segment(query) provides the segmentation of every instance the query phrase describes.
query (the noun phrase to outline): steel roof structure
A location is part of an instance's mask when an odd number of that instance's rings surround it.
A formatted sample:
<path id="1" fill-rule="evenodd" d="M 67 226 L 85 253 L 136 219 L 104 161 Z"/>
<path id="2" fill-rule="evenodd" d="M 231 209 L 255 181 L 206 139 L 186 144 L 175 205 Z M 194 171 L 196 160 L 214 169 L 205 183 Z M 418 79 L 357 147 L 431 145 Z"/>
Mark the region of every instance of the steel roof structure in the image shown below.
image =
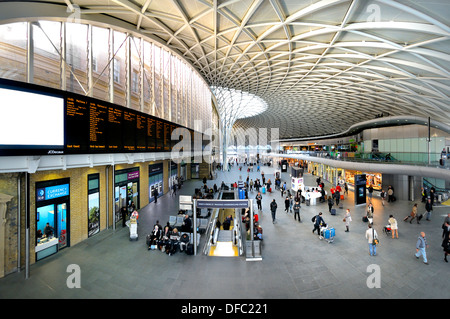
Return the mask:
<path id="1" fill-rule="evenodd" d="M 448 23 L 450 15 L 450 2 L 446 0 L 426 1 L 420 0 L 219 0 L 61 0 L 38 2 L 65 7 L 70 14 L 77 11 L 82 19 L 92 16 L 108 16 L 133 30 L 152 37 L 177 52 L 193 65 L 212 87 L 221 87 L 252 94 L 267 102 L 267 109 L 260 114 L 236 120 L 235 128 L 279 128 L 279 138 L 317 136 L 338 133 L 357 123 L 375 118 L 377 114 L 388 113 L 393 116 L 409 115 L 427 117 L 450 125 L 450 27 Z"/>

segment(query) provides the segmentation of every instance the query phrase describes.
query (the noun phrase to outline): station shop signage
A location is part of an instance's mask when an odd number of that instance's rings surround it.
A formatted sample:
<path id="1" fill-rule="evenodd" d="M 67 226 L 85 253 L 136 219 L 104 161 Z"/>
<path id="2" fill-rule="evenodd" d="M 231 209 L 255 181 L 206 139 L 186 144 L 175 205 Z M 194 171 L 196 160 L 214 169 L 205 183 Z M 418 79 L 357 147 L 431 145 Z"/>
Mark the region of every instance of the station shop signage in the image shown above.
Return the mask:
<path id="1" fill-rule="evenodd" d="M 247 200 L 197 200 L 197 205 L 196 203 L 197 208 L 213 208 L 211 209 L 217 208 L 221 209 L 220 208 L 224 209 L 229 208 L 248 208 L 249 206 L 249 201 Z"/>
<path id="2" fill-rule="evenodd" d="M 68 196 L 70 192 L 69 188 L 69 184 L 61 184 L 63 185 L 59 185 L 42 188 L 38 188 L 37 190 L 36 201 L 40 201 L 49 200 L 61 197 Z"/>

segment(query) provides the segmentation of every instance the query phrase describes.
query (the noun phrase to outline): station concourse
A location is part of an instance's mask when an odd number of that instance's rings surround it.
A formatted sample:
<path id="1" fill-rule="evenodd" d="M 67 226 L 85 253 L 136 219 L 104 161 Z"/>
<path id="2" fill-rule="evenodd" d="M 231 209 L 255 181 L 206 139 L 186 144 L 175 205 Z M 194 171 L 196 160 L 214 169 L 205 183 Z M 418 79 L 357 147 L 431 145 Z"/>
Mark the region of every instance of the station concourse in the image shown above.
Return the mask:
<path id="1" fill-rule="evenodd" d="M 355 299 L 445 299 L 449 297 L 448 283 L 444 280 L 448 273 L 448 264 L 444 262 L 441 246 L 441 224 L 448 207 L 436 207 L 430 222 L 424 221 L 419 225 L 401 222 L 403 218 L 409 211 L 413 203 L 406 201 L 399 201 L 382 206 L 380 198 L 375 196 L 373 200 L 375 211 L 374 224 L 381 241 L 375 257 L 369 255 L 365 232 L 368 224 L 360 221 L 366 207 L 355 207 L 352 190 L 344 200 L 344 210 L 339 210 L 336 216 L 330 216 L 326 203 L 310 207 L 302 203 L 301 213 L 302 223 L 294 222 L 293 215 L 283 212 L 283 201 L 279 191 L 264 194 L 260 222 L 264 230 L 263 260 L 259 262 L 246 262 L 244 257 L 213 257 L 200 254 L 191 257 L 181 252 L 170 256 L 158 251 L 148 251 L 142 238 L 132 243 L 128 239 L 128 229 L 107 230 L 71 248 L 32 266 L 30 278 L 25 281 L 23 272 L 10 275 L 0 280 L 0 298 L 41 298 L 162 299 L 179 299 L 187 296 L 191 299 Z M 139 234 L 141 238 L 148 234 L 157 220 L 163 225 L 171 214 L 177 211 L 177 200 L 167 193 L 155 203 L 151 203 L 140 210 Z M 336 229 L 336 238 L 330 245 L 311 232 L 313 225 L 310 218 L 319 212 L 323 212 L 324 220 Z M 417 235 L 422 231 L 426 232 L 430 248 L 428 250 L 429 265 L 425 265 L 414 257 Z M 80 266 L 82 274 L 81 289 L 68 289 L 66 283 L 68 266 L 75 263 Z M 399 220 L 399 239 L 394 240 L 381 231 L 391 213 Z M 229 172 L 217 172 L 217 179 L 206 182 L 210 187 L 219 182 L 234 183 L 242 173 L 235 167 Z M 368 267 L 374 264 L 381 268 L 381 289 L 368 288 L 366 281 L 370 274 Z M 186 181 L 176 196 L 190 194 L 203 182 L 198 181 Z M 350 208 L 353 220 L 348 234 L 344 232 L 345 228 L 342 219 L 346 208 Z M 273 198 L 278 202 L 277 223 L 273 225 L 268 207 Z M 315 185 L 316 177 L 305 173 L 306 184 Z M 264 167 L 265 176 L 273 175 L 274 168 Z M 260 172 L 249 172 L 251 178 L 260 178 Z M 286 173 L 282 173 L 283 180 L 289 177 Z M 325 183 L 326 190 L 332 186 Z M 250 197 L 257 196 L 254 190 Z"/>
<path id="2" fill-rule="evenodd" d="M 17 1 L 0 1 L 0 299 L 86 299 L 219 300 L 416 299 L 449 299 L 449 265 L 442 250 L 450 251 L 450 241 L 442 243 L 450 231 L 443 221 L 450 216 L 450 34 L 448 0 L 423 1 L 387 0 L 63 0 Z M 291 191 L 314 189 L 320 176 L 328 196 L 337 185 L 350 185 L 332 216 L 326 203 L 314 199 L 301 204 L 301 223 L 284 209 L 285 200 L 275 183 L 278 178 Z M 156 223 L 164 227 L 167 222 L 194 242 L 194 254 L 173 250 L 167 253 L 149 248 L 146 239 Z M 365 216 L 369 200 L 374 206 L 373 226 L 380 240 L 375 257 L 370 255 Z M 313 233 L 312 218 L 320 213 L 337 235 L 330 242 Z M 194 228 L 182 227 L 185 214 L 193 213 L 199 195 L 212 198 L 220 208 L 201 207 L 201 214 L 193 216 Z M 247 189 L 248 200 L 242 200 L 245 179 L 262 181 L 262 211 L 256 210 L 256 190 Z M 432 206 L 431 220 L 404 222 L 416 203 L 418 215 Z M 391 214 L 399 223 L 399 239 L 393 239 L 383 231 Z M 422 232 L 426 234 L 428 263 L 414 256 Z M 245 212 L 257 215 L 259 228 L 241 218 Z M 389 188 L 396 200 L 383 203 L 379 194 Z M 343 219 L 348 209 L 352 218 L 348 232 Z M 272 220 L 270 203 L 277 201 L 276 221 Z M 219 187 L 219 193 L 201 193 L 206 183 L 207 189 Z M 251 232 L 262 229 L 262 241 Z M 227 215 L 233 219 L 229 227 L 223 223 Z M 137 228 L 138 236 L 131 238 L 129 230 Z M 230 191 L 220 191 L 222 182 Z"/>

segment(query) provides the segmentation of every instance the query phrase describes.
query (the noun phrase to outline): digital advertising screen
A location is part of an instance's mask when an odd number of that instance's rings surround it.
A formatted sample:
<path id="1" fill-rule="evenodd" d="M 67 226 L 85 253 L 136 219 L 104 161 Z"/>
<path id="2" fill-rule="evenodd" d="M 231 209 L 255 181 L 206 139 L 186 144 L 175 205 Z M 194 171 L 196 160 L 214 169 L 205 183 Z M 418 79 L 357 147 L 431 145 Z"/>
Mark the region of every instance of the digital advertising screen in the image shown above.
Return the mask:
<path id="1" fill-rule="evenodd" d="M 64 150 L 64 99 L 60 97 L 47 95 L 0 86 L 0 153 L 7 153 L 28 149 L 33 149 L 37 151 L 56 150 Z"/>

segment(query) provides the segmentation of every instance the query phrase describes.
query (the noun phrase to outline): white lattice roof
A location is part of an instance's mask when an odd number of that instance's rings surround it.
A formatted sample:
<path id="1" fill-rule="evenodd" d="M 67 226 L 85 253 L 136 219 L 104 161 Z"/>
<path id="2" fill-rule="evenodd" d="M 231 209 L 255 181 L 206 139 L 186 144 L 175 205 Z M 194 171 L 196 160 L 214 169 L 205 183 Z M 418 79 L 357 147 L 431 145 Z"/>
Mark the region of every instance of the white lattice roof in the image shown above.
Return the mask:
<path id="1" fill-rule="evenodd" d="M 450 28 L 447 21 L 450 16 L 450 2 L 446 0 L 427 1 L 423 0 L 373 1 L 351 0 L 95 0 L 67 0 L 63 1 L 41 1 L 67 6 L 71 12 L 80 8 L 81 18 L 100 14 L 127 22 L 131 29 L 150 35 L 181 54 L 197 68 L 211 86 L 218 86 L 251 93 L 263 99 L 268 105 L 267 110 L 260 114 L 238 120 L 236 124 L 240 128 L 279 127 L 280 138 L 324 135 L 343 131 L 355 123 L 374 118 L 377 114 L 429 116 L 446 124 L 450 124 Z"/>

